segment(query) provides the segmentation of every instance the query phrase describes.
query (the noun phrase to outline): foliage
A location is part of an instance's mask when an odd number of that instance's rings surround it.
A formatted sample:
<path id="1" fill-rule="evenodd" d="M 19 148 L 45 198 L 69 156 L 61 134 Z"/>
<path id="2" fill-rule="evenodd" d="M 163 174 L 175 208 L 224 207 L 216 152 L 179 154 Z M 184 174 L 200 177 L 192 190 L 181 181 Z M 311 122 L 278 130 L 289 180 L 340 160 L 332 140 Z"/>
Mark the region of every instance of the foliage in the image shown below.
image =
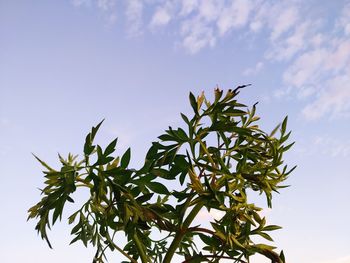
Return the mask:
<path id="1" fill-rule="evenodd" d="M 126 262 L 159 262 L 168 263 L 172 261 L 175 253 L 183 256 L 185 262 L 218 262 L 222 259 L 231 259 L 235 262 L 249 262 L 250 255 L 261 254 L 275 262 L 285 262 L 284 255 L 276 253 L 271 245 L 254 243 L 251 237 L 258 236 L 273 241 L 267 232 L 281 228 L 275 225 L 266 225 L 266 220 L 260 216 L 261 209 L 253 203 L 248 202 L 249 191 L 255 191 L 266 196 L 268 206 L 271 207 L 272 193 L 285 186 L 281 184 L 295 167 L 289 171 L 283 164 L 282 156 L 293 144 L 285 144 L 290 134 L 286 132 L 287 118 L 269 135 L 257 126 L 256 104 L 250 109 L 235 100 L 241 86 L 233 90 L 228 90 L 225 97 L 222 90 L 216 89 L 214 101 L 210 103 L 203 93 L 196 98 L 191 92 L 189 97 L 193 113 L 191 118 L 180 114 L 187 128 L 170 128 L 158 137 L 159 141 L 153 142 L 140 169 L 129 168 L 131 153 L 129 148 L 121 157 L 113 156 L 117 142 L 116 138 L 104 149 L 99 145 L 94 145 L 94 138 L 102 122 L 92 129 L 86 137 L 83 158 L 69 154 L 67 160 L 59 156 L 62 167 L 57 171 L 36 157 L 45 168 L 45 187 L 42 191 L 43 198 L 29 210 L 29 219 L 37 219 L 36 229 L 51 248 L 47 233 L 47 229 L 62 217 L 63 209 L 68 201 L 73 203 L 72 194 L 80 187 L 88 188 L 90 192 L 88 200 L 75 212 L 68 219 L 69 224 L 73 225 L 71 233 L 74 237 L 71 243 L 81 241 L 86 247 L 89 243 L 97 249 L 93 262 L 105 262 L 105 249 L 116 250 L 125 256 Z M 224 213 L 221 219 L 210 222 L 211 227 L 195 226 L 191 224 L 202 209 L 217 209 Z M 119 231 L 127 236 L 127 242 L 123 248 L 115 240 Z M 158 229 L 164 236 L 156 241 L 152 235 Z M 201 244 L 200 250 L 195 245 Z"/>

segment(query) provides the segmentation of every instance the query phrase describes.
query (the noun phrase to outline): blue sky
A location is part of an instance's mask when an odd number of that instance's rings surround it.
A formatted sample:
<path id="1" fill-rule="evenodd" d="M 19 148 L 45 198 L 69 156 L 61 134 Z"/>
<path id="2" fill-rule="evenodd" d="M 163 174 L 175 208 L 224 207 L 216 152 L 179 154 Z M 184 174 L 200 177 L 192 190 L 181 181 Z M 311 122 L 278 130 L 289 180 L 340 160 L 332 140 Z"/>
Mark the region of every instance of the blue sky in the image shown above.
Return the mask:
<path id="1" fill-rule="evenodd" d="M 70 235 L 65 222 L 55 227 L 50 234 L 55 249 L 50 251 L 34 230 L 34 222 L 26 222 L 26 210 L 39 199 L 39 192 L 36 188 L 42 185 L 41 168 L 32 156 L 32 151 L 53 165 L 57 165 L 57 153 L 81 153 L 84 137 L 91 127 L 106 117 L 105 122 L 97 139 L 102 145 L 118 136 L 120 153 L 131 145 L 134 166 L 138 166 L 151 142 L 167 127 L 180 124 L 180 112 L 189 113 L 190 109 L 187 99 L 189 90 L 198 95 L 203 89 L 209 98 L 216 86 L 226 89 L 248 83 L 254 84 L 240 93 L 240 99 L 250 106 L 259 100 L 258 111 L 263 129 L 270 130 L 287 115 L 296 145 L 286 157 L 287 163 L 299 166 L 289 180 L 290 187 L 274 198 L 273 210 L 265 210 L 269 222 L 283 226 L 274 236 L 277 246 L 284 249 L 289 263 L 350 263 L 349 202 L 350 198 L 348 165 L 350 156 L 349 122 L 350 106 L 350 1 L 337 0 L 333 1 L 209 0 L 185 0 L 181 1 L 133 0 L 126 1 L 106 0 L 39 1 L 0 0 L 0 142 L 1 192 L 2 207 L 0 216 L 2 262 L 62 262 L 87 262 L 95 252 L 80 245 L 68 246 Z M 256 263 L 267 262 L 257 258 Z"/>

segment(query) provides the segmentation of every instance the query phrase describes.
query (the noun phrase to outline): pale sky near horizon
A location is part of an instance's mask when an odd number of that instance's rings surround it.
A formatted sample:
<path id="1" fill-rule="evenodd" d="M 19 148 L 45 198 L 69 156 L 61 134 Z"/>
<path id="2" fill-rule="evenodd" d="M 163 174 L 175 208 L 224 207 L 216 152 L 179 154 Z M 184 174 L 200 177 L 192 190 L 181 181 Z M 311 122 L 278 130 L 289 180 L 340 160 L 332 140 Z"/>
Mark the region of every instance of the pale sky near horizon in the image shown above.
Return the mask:
<path id="1" fill-rule="evenodd" d="M 272 210 L 265 210 L 268 222 L 280 225 L 284 228 L 272 234 L 279 249 L 284 249 L 288 263 L 350 263 L 350 194 L 349 187 L 350 137 L 350 0 L 286 0 L 282 1 L 262 0 L 128 0 L 82 0 L 50 1 L 0 0 L 0 145 L 1 191 L 0 242 L 1 262 L 90 262 L 95 249 L 84 248 L 82 244 L 68 245 L 71 238 L 65 221 L 56 225 L 49 234 L 55 250 L 50 250 L 34 231 L 35 221 L 26 222 L 28 208 L 38 201 L 43 178 L 40 167 L 31 154 L 32 151 L 50 164 L 57 165 L 57 152 L 81 154 L 86 133 L 102 119 L 106 119 L 97 138 L 98 143 L 105 144 L 115 137 L 119 138 L 119 153 L 131 145 L 133 165 L 137 168 L 151 143 L 168 125 L 175 126 L 181 123 L 180 112 L 189 113 L 188 92 L 198 94 L 203 90 L 209 98 L 217 85 L 224 90 L 243 84 L 254 84 L 240 93 L 240 100 L 249 106 L 259 101 L 257 112 L 262 118 L 260 123 L 265 130 L 271 130 L 287 115 L 295 146 L 285 157 L 286 163 L 299 166 L 287 182 L 291 187 L 274 196 Z M 254 263 L 269 262 L 257 258 Z M 117 255 L 111 262 L 122 261 Z"/>

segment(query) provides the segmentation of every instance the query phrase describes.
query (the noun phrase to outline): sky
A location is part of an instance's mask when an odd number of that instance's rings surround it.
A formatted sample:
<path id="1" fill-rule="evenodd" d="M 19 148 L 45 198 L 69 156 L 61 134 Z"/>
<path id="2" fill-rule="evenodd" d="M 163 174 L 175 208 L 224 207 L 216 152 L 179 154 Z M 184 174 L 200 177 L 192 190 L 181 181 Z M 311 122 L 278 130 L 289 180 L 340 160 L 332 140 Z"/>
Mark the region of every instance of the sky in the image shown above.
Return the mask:
<path id="1" fill-rule="evenodd" d="M 283 249 L 288 263 L 350 263 L 350 206 L 349 176 L 350 146 L 350 1 L 342 0 L 275 1 L 269 0 L 163 0 L 84 0 L 48 1 L 0 0 L 0 164 L 1 184 L 0 247 L 2 262 L 90 262 L 94 248 L 84 248 L 82 244 L 67 245 L 71 239 L 66 221 L 56 225 L 49 234 L 54 247 L 51 251 L 34 231 L 35 221 L 26 222 L 28 208 L 39 201 L 43 177 L 40 166 L 32 156 L 32 152 L 54 166 L 58 167 L 57 152 L 81 154 L 85 136 L 92 126 L 106 118 L 96 141 L 103 145 L 118 136 L 118 152 L 122 153 L 129 145 L 132 150 L 132 165 L 137 168 L 151 143 L 169 126 L 181 125 L 180 112 L 191 113 L 188 98 L 189 91 L 199 95 L 202 91 L 211 99 L 216 85 L 224 90 L 248 83 L 253 85 L 241 91 L 239 99 L 249 106 L 258 101 L 257 113 L 261 118 L 260 126 L 269 132 L 287 115 L 295 147 L 284 157 L 287 164 L 299 166 L 288 180 L 289 187 L 273 197 L 273 210 L 264 209 L 268 222 L 280 225 L 284 228 L 273 234 L 276 246 Z M 269 262 L 258 257 L 253 263 Z M 115 263 L 121 258 L 112 254 Z"/>

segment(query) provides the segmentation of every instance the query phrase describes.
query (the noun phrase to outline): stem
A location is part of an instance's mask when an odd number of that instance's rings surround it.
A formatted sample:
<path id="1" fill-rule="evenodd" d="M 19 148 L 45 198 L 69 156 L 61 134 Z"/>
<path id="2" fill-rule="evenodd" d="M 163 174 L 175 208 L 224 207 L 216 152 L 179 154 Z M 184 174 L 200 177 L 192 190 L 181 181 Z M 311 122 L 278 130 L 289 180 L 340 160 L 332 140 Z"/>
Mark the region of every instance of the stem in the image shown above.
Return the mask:
<path id="1" fill-rule="evenodd" d="M 199 202 L 201 203 L 196 204 L 183 223 L 181 227 L 177 233 L 176 234 L 164 258 L 164 259 L 163 263 L 171 263 L 172 258 L 180 244 L 183 238 L 186 233 L 188 228 L 191 223 L 203 206 L 203 203 Z"/>
<path id="2" fill-rule="evenodd" d="M 137 263 L 138 262 L 129 255 L 113 242 L 108 233 L 107 234 L 107 239 L 113 247 L 126 257 L 133 263 Z"/>
<path id="3" fill-rule="evenodd" d="M 205 152 L 207 155 L 209 160 L 213 167 L 213 168 L 217 168 L 217 166 L 213 159 L 212 158 L 208 150 L 204 144 L 200 139 L 196 140 L 199 142 L 202 148 Z"/>
<path id="4" fill-rule="evenodd" d="M 137 235 L 137 232 L 135 232 L 133 236 L 134 241 L 135 243 L 140 256 L 142 263 L 148 263 L 149 261 L 146 255 L 143 247 L 142 244 Z"/>
<path id="5" fill-rule="evenodd" d="M 204 232 L 212 235 L 213 237 L 215 234 L 215 232 L 211 230 L 204 228 L 196 227 L 195 227 L 188 228 L 188 231 L 195 232 Z"/>
<path id="6" fill-rule="evenodd" d="M 192 260 L 200 258 L 207 258 L 224 259 L 234 259 L 236 263 L 237 261 L 241 263 L 246 263 L 248 262 L 239 259 L 235 259 L 231 257 L 227 256 L 223 256 L 209 255 L 203 255 L 199 256 L 195 256 L 188 259 L 182 262 L 183 263 L 190 263 Z"/>

